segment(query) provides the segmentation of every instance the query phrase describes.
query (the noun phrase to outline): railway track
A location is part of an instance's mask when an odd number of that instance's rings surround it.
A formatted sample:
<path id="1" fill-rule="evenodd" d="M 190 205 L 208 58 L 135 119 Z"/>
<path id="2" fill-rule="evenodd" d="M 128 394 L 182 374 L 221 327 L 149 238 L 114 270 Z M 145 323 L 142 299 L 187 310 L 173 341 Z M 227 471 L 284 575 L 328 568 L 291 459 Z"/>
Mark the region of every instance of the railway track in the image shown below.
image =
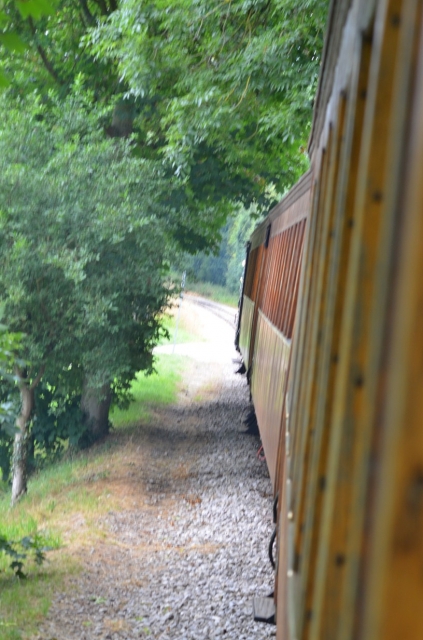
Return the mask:
<path id="1" fill-rule="evenodd" d="M 227 305 L 225 305 L 197 296 L 189 294 L 185 294 L 186 299 L 193 303 L 206 309 L 210 312 L 229 324 L 231 327 L 235 328 L 237 313 L 237 309 L 234 308 Z"/>

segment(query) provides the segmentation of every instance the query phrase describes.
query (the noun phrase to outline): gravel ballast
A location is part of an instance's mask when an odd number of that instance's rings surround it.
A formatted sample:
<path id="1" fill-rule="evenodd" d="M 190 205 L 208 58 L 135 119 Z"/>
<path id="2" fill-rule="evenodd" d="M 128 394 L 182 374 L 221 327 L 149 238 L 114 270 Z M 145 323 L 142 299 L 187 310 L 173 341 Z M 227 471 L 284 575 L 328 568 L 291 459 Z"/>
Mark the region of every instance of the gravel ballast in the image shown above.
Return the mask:
<path id="1" fill-rule="evenodd" d="M 267 556 L 267 548 L 272 530 L 272 493 L 266 465 L 255 455 L 261 443 L 257 437 L 246 435 L 242 420 L 248 412 L 248 390 L 245 378 L 235 374 L 236 365 L 233 361 L 232 330 L 224 327 L 221 318 L 210 319 L 210 311 L 193 307 L 189 312 L 215 327 L 216 345 L 229 344 L 225 358 L 218 362 L 193 362 L 178 405 L 160 410 L 151 424 L 141 428 L 131 446 L 142 447 L 143 461 L 140 467 L 129 461 L 127 475 L 133 486 L 138 487 L 142 500 L 134 500 L 133 508 L 109 511 L 100 517 L 97 525 L 103 536 L 101 542 L 85 552 L 83 572 L 69 579 L 67 590 L 56 596 L 47 618 L 35 638 L 45 640 L 87 640 L 93 638 L 116 640 L 143 638 L 166 640 L 262 640 L 275 636 L 275 627 L 253 622 L 252 601 L 254 595 L 264 596 L 273 590 L 274 575 Z"/>

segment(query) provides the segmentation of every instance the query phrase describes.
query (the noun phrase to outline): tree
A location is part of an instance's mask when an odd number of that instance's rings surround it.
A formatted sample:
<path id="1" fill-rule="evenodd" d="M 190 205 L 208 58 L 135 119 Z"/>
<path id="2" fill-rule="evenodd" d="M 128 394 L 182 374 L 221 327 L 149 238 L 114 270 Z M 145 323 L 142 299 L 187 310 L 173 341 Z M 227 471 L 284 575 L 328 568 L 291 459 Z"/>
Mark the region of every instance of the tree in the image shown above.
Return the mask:
<path id="1" fill-rule="evenodd" d="M 86 2 L 71 0 L 62 0 L 55 10 L 34 18 L 23 14 L 15 8 L 16 2 L 9 1 L 6 6 L 8 18 L 21 42 L 26 43 L 27 47 L 22 55 L 16 54 L 0 56 L 6 71 L 14 80 L 11 90 L 16 98 L 33 91 L 35 87 L 45 100 L 48 91 L 52 89 L 62 98 L 67 95 L 80 75 L 84 76 L 84 84 L 99 105 L 110 107 L 108 122 L 101 122 L 105 132 L 109 137 L 125 137 L 132 134 L 134 152 L 147 160 L 156 160 L 164 165 L 172 199 L 166 198 L 163 204 L 165 208 L 171 207 L 174 215 L 171 220 L 173 236 L 183 250 L 193 251 L 218 242 L 219 230 L 232 208 L 231 199 L 251 196 L 246 188 L 249 181 L 242 176 L 229 175 L 216 152 L 206 147 L 199 149 L 198 158 L 188 181 L 185 176 L 176 174 L 171 165 L 163 156 L 161 142 L 151 143 L 149 135 L 150 123 L 155 120 L 156 105 L 153 100 L 128 95 L 129 87 L 119 76 L 117 65 L 113 60 L 96 60 L 89 46 L 89 35 L 96 24 L 102 24 L 115 10 L 118 4 L 111 0 Z"/>
<path id="2" fill-rule="evenodd" d="M 0 5 L 0 49 L 6 50 L 8 56 L 20 55 L 27 51 L 27 44 L 16 27 L 16 18 L 19 14 L 23 19 L 27 19 L 29 24 L 33 24 L 33 20 L 54 13 L 54 1 L 44 0 L 16 0 L 8 3 L 2 2 Z M 0 88 L 4 88 L 10 85 L 10 77 L 0 68 Z"/>
<path id="3" fill-rule="evenodd" d="M 26 54 L 24 66 L 10 55 L 5 63 L 23 88 L 36 82 L 41 86 L 55 86 L 65 95 L 78 73 L 83 73 L 87 84 L 101 103 L 115 106 L 113 117 L 107 128 L 110 135 L 122 135 L 130 130 L 136 133 L 137 152 L 143 157 L 163 162 L 172 187 L 173 207 L 183 211 L 175 236 L 184 248 L 194 252 L 217 242 L 219 230 L 234 209 L 233 202 L 247 205 L 256 202 L 266 209 L 273 203 L 266 196 L 268 183 L 274 183 L 279 193 L 291 186 L 307 166 L 306 143 L 312 115 L 312 101 L 316 86 L 328 0 L 236 0 L 226 3 L 197 0 L 142 2 L 137 0 L 105 1 L 62 0 L 56 10 L 31 21 L 15 10 L 15 27 L 21 39 L 31 45 L 31 55 Z M 13 14 L 14 3 L 9 3 L 9 14 Z"/>
<path id="4" fill-rule="evenodd" d="M 259 220 L 256 208 L 253 205 L 249 210 L 240 208 L 236 215 L 231 220 L 228 232 L 228 261 L 226 277 L 226 286 L 232 293 L 240 293 L 240 280 L 242 276 L 246 250 L 246 244 Z"/>
<path id="5" fill-rule="evenodd" d="M 221 227 L 240 204 L 266 207 L 271 203 L 269 184 L 282 193 L 308 165 L 304 149 L 311 118 L 311 100 L 316 83 L 327 0 L 234 0 L 224 3 L 195 0 L 138 2 L 131 0 L 71 0 L 7 0 L 0 14 L 0 66 L 15 80 L 3 99 L 3 122 L 0 128 L 0 254 L 3 266 L 0 287 L 11 329 L 25 332 L 21 350 L 27 365 L 17 369 L 23 409 L 21 432 L 25 431 L 34 405 L 34 391 L 42 377 L 67 398 L 82 392 L 82 405 L 94 436 L 107 433 L 107 416 L 111 400 L 126 390 L 136 370 L 151 367 L 151 349 L 160 334 L 159 314 L 168 296 L 163 276 L 167 260 L 175 250 L 194 251 L 217 244 Z M 23 479 L 15 495 L 26 488 Z"/>
<path id="6" fill-rule="evenodd" d="M 122 0 L 117 11 L 90 33 L 92 48 L 99 58 L 117 64 L 123 81 L 129 85 L 130 92 L 150 108 L 141 125 L 145 140 L 153 149 L 157 147 L 176 173 L 194 185 L 199 177 L 207 173 L 213 180 L 206 180 L 212 193 L 213 186 L 227 197 L 250 202 L 253 197 L 263 196 L 267 185 L 273 182 L 280 193 L 291 186 L 308 165 L 305 150 L 312 114 L 312 102 L 316 87 L 328 1 L 324 0 L 236 0 L 228 2 L 196 0 L 140 2 L 136 0 Z"/>
<path id="7" fill-rule="evenodd" d="M 16 370 L 22 405 L 15 446 L 13 501 L 26 489 L 26 464 L 28 423 L 34 407 L 34 391 L 42 376 L 70 392 L 78 389 L 82 394 L 82 406 L 94 437 L 100 437 L 108 431 L 108 410 L 112 399 L 127 388 L 137 371 L 152 369 L 152 349 L 160 336 L 160 315 L 166 305 L 169 293 L 164 277 L 166 273 L 167 223 L 172 213 L 164 209 L 160 195 L 167 188 L 161 165 L 133 156 L 130 140 L 106 139 L 98 125 L 101 115 L 94 100 L 78 86 L 65 101 L 56 101 L 53 95 L 48 109 L 36 98 L 13 106 L 3 97 L 4 120 L 0 132 L 0 255 L 3 267 L 0 276 L 0 294 L 4 301 L 6 318 L 12 330 L 23 332 L 22 355 L 28 364 Z"/>

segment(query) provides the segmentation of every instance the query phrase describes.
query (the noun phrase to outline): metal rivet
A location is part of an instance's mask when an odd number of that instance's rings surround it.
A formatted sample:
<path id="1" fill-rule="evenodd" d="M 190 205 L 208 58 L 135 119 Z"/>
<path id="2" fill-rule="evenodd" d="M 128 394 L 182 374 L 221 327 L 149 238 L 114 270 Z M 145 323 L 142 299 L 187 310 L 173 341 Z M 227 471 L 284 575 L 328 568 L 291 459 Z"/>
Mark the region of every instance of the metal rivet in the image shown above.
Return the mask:
<path id="1" fill-rule="evenodd" d="M 290 578 L 294 576 L 294 571 L 291 569 L 290 568 L 287 572 L 287 578 L 288 576 Z"/>
<path id="2" fill-rule="evenodd" d="M 343 566 L 345 563 L 346 559 L 344 554 L 337 554 L 335 557 L 335 564 L 338 566 Z"/>
<path id="3" fill-rule="evenodd" d="M 363 31 L 361 34 L 362 36 L 363 42 L 367 43 L 372 44 L 373 40 L 373 33 L 372 31 L 368 32 Z"/>
<path id="4" fill-rule="evenodd" d="M 287 515 L 288 519 L 289 520 L 293 520 L 294 516 L 293 512 L 294 511 L 290 510 Z"/>
<path id="5" fill-rule="evenodd" d="M 381 202 L 383 197 L 383 195 L 381 191 L 374 191 L 372 195 L 372 199 L 376 202 Z"/>
<path id="6" fill-rule="evenodd" d="M 357 388 L 361 388 L 364 384 L 364 379 L 362 375 L 357 375 L 354 381 L 354 383 Z"/>

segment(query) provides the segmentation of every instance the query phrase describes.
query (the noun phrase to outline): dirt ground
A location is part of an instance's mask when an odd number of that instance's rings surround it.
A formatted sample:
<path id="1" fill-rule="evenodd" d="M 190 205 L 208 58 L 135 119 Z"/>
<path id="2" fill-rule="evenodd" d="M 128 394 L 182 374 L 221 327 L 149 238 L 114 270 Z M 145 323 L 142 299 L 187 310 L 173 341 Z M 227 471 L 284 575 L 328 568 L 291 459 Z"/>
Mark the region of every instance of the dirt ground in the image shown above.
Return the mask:
<path id="1" fill-rule="evenodd" d="M 110 437 L 110 454 L 102 467 L 86 479 L 99 499 L 107 502 L 107 508 L 89 518 L 76 514 L 67 522 L 64 537 L 66 552 L 84 567 L 82 571 L 68 577 L 63 591 L 57 594 L 47 617 L 31 640 L 87 640 L 95 637 L 110 640 L 131 640 L 135 638 L 201 638 L 193 633 L 179 635 L 164 623 L 160 622 L 163 608 L 156 614 L 143 605 L 141 593 L 151 588 L 156 578 L 160 582 L 166 572 L 167 555 L 199 554 L 208 557 L 222 551 L 222 543 L 212 539 L 195 541 L 195 537 L 187 538 L 181 522 L 186 518 L 191 522 L 204 501 L 199 476 L 207 435 L 204 424 L 218 414 L 209 406 L 225 392 L 228 376 L 232 379 L 238 357 L 233 345 L 234 326 L 185 297 L 180 312 L 180 321 L 186 331 L 192 331 L 193 341 L 175 345 L 175 353 L 187 356 L 187 363 L 177 405 L 157 410 L 149 423 L 127 432 L 115 432 Z M 240 430 L 244 399 L 231 409 L 230 421 L 235 422 L 234 429 Z M 181 531 L 171 539 L 167 532 L 182 526 Z M 161 351 L 173 351 L 173 345 L 166 345 Z M 247 393 L 241 390 L 242 397 L 246 398 Z M 242 386 L 242 381 L 234 385 Z"/>

